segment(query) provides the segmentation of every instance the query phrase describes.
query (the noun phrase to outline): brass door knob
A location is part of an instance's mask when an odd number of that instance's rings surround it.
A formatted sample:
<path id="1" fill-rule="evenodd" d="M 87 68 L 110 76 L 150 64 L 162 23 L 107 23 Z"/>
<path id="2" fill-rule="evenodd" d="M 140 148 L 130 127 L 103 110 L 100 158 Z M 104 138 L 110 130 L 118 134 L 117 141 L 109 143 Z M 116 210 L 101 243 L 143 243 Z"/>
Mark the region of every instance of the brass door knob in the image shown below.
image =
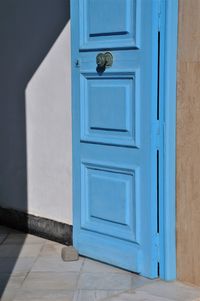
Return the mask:
<path id="1" fill-rule="evenodd" d="M 109 52 L 105 52 L 107 53 L 99 53 L 96 57 L 96 62 L 98 67 L 100 68 L 104 68 L 112 66 L 113 62 L 113 57 L 111 53 Z"/>

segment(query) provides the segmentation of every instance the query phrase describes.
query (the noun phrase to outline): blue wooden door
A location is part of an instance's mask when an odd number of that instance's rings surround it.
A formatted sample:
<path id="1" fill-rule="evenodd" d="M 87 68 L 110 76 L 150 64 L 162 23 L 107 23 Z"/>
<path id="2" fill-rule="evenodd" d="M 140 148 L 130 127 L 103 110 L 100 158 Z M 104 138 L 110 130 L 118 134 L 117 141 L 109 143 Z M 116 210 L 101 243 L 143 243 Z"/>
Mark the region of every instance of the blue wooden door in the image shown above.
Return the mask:
<path id="1" fill-rule="evenodd" d="M 159 0 L 75 0 L 71 2 L 72 36 L 73 128 L 73 242 L 80 254 L 130 270 L 151 278 L 157 277 L 158 267 L 157 202 L 157 144 L 156 140 L 157 118 L 157 96 L 158 8 Z M 109 52 L 114 56 L 112 66 L 99 69 L 96 62 L 97 54 Z"/>

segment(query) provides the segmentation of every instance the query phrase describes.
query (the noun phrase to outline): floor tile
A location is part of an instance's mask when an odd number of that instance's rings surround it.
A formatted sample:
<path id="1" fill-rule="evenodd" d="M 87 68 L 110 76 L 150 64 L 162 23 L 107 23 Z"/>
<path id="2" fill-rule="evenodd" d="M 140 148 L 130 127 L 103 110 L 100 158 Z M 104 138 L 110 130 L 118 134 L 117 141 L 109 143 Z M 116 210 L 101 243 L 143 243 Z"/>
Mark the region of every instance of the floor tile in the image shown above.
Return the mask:
<path id="1" fill-rule="evenodd" d="M 64 245 L 54 242 L 48 241 L 46 241 L 41 250 L 40 255 L 42 257 L 60 257 L 61 255 L 62 247 L 63 249 Z"/>
<path id="2" fill-rule="evenodd" d="M 51 290 L 48 289 L 44 290 L 23 290 L 19 291 L 13 301 L 39 301 L 43 300 L 62 301 L 73 301 L 74 299 L 74 291 L 66 290 L 58 289 L 60 290 Z"/>
<path id="3" fill-rule="evenodd" d="M 0 269 L 1 273 L 6 273 L 14 275 L 14 276 L 18 275 L 20 276 L 25 274 L 30 271 L 31 267 L 32 267 L 35 260 L 35 258 L 15 258 L 12 257 L 8 258 L 0 258 Z"/>
<path id="4" fill-rule="evenodd" d="M 106 298 L 120 294 L 121 292 L 120 290 L 114 291 L 116 290 L 78 290 L 80 291 L 76 291 L 73 301 L 99 301 Z"/>
<path id="5" fill-rule="evenodd" d="M 39 254 L 42 247 L 42 245 L 38 243 L 39 244 L 29 244 L 26 243 L 22 244 L 6 244 L 0 245 L 0 258 L 3 257 L 37 257 Z"/>
<path id="6" fill-rule="evenodd" d="M 1 225 L 0 226 L 0 234 L 8 234 L 13 230 L 5 226 Z"/>
<path id="7" fill-rule="evenodd" d="M 102 300 L 113 301 L 194 301 L 200 301 L 200 289 L 188 286 L 179 282 L 169 283 L 158 280 L 150 280 L 127 271 L 102 263 L 86 258 L 80 257 L 78 261 L 70 262 L 63 262 L 61 255 L 61 251 L 64 246 L 55 242 L 50 241 L 33 235 L 21 233 L 4 227 L 0 227 L 0 294 L 4 294 L 0 298 L 1 301 L 38 301 L 46 300 L 65 301 L 98 301 Z"/>
<path id="8" fill-rule="evenodd" d="M 152 284 L 158 281 L 158 279 L 152 280 L 138 275 L 134 274 L 133 273 L 132 284 L 132 288 L 134 291 L 137 287 L 138 288 L 148 285 Z"/>
<path id="9" fill-rule="evenodd" d="M 112 266 L 111 265 L 102 263 L 91 259 L 85 258 L 85 260 L 83 266 L 83 272 L 88 272 L 86 273 L 92 272 L 96 272 L 96 273 L 100 272 L 115 273 L 123 273 L 127 274 L 130 273 L 122 269 Z"/>
<path id="10" fill-rule="evenodd" d="M 84 273 L 82 274 L 81 274 L 79 279 L 78 286 L 79 289 L 94 290 L 102 290 L 100 289 L 107 290 L 123 290 L 130 289 L 132 285 L 132 276 L 128 274 L 129 275 L 127 275 L 123 273 L 122 274 L 118 273 Z"/>
<path id="11" fill-rule="evenodd" d="M 140 292 L 127 293 L 129 292 L 122 293 L 113 297 L 109 297 L 101 300 L 110 301 L 174 301 L 173 299 L 163 298 L 165 297 L 160 297 L 150 294 L 146 292 L 144 292 L 138 291 Z M 185 299 L 181 300 L 184 301 L 184 300 Z"/>
<path id="12" fill-rule="evenodd" d="M 4 291 L 0 298 L 1 301 L 12 301 L 16 298 L 15 297 L 19 291 L 19 289 L 10 289 L 5 291 Z"/>
<path id="13" fill-rule="evenodd" d="M 0 245 L 4 242 L 7 236 L 7 234 L 0 234 Z"/>
<path id="14" fill-rule="evenodd" d="M 170 282 L 158 281 L 154 283 L 143 287 L 138 289 L 138 290 L 136 288 L 136 291 L 142 291 L 161 297 L 163 297 L 179 301 L 191 301 L 200 297 L 200 289 L 198 288 L 191 287 L 178 282 Z"/>
<path id="15" fill-rule="evenodd" d="M 4 243 L 7 244 L 24 244 L 22 243 L 39 244 L 37 243 L 41 244 L 45 243 L 47 240 L 43 238 L 35 236 L 30 234 L 18 233 L 10 233 Z"/>
<path id="16" fill-rule="evenodd" d="M 31 272 L 27 277 L 24 282 L 22 288 L 26 290 L 33 290 L 31 291 L 38 290 L 60 290 L 58 289 L 67 290 L 73 290 L 77 287 L 78 273 L 74 272 L 64 273 L 59 273 L 39 272 Z"/>
<path id="17" fill-rule="evenodd" d="M 17 276 L 17 277 L 6 274 L 2 274 L 1 272 L 0 277 L 0 300 L 3 301 L 12 301 L 19 290 L 23 282 L 26 275 L 22 276 Z"/>
<path id="18" fill-rule="evenodd" d="M 0 287 L 3 288 L 19 288 L 22 284 L 26 276 L 26 274 L 21 275 L 17 276 L 13 276 L 10 274 L 4 273 L 0 273 Z"/>
<path id="19" fill-rule="evenodd" d="M 33 266 L 32 271 L 37 272 L 72 272 L 70 271 L 78 272 L 80 271 L 83 263 L 83 258 L 81 258 L 77 261 L 69 262 L 64 262 L 61 257 L 56 258 L 54 257 L 39 257 Z"/>

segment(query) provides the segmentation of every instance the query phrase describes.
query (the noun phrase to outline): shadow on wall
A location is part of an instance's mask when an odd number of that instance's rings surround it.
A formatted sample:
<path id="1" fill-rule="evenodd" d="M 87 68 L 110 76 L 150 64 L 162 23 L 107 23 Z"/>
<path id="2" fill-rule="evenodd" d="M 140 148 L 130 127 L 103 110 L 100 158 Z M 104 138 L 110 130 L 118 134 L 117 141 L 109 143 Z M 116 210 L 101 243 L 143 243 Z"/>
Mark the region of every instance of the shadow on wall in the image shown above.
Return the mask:
<path id="1" fill-rule="evenodd" d="M 26 212 L 27 210 L 27 174 L 26 135 L 25 89 L 28 83 L 61 32 L 69 20 L 69 0 L 0 0 L 0 39 L 1 43 L 0 52 L 0 135 L 1 139 L 0 156 L 0 207 L 11 208 Z M 14 254 L 10 261 L 11 265 L 2 265 L 3 258 L 0 257 L 0 272 L 9 277 L 17 260 L 20 250 L 18 245 L 18 254 Z M 3 292 L 3 288 L 1 283 L 0 288 L 0 297 Z M 10 244 L 10 248 L 15 247 Z M 6 285 L 5 278 L 3 284 Z"/>

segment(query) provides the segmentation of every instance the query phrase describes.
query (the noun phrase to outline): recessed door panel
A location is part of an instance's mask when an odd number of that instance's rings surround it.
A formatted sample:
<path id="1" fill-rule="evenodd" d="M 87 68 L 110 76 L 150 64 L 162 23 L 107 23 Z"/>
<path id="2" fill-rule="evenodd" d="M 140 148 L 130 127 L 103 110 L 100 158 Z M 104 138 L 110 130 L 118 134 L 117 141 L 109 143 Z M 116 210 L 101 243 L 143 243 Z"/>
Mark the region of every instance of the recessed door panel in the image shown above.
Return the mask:
<path id="1" fill-rule="evenodd" d="M 98 76 L 81 75 L 81 96 L 80 100 L 81 104 L 81 140 L 94 142 L 98 143 L 120 145 L 125 145 L 134 147 L 138 147 L 139 127 L 137 120 L 137 111 L 139 108 L 138 100 L 136 96 L 136 83 L 135 85 L 136 77 L 136 73 L 133 72 L 133 74 L 128 76 L 126 74 L 105 76 L 100 77 Z"/>
<path id="2" fill-rule="evenodd" d="M 85 229 L 119 238 L 138 243 L 137 230 L 136 212 L 139 206 L 138 202 L 139 200 L 138 190 L 139 176 L 139 170 L 137 167 L 134 169 L 129 169 L 117 166 L 107 167 L 109 166 L 89 163 L 82 163 L 82 184 L 81 188 L 82 200 L 81 206 L 82 218 L 81 226 Z"/>
<path id="3" fill-rule="evenodd" d="M 137 23 L 139 23 L 139 17 L 140 19 L 139 11 L 140 1 L 132 0 L 84 0 L 79 2 L 80 5 L 79 10 L 79 17 L 84 21 L 80 25 L 80 50 L 91 49 L 116 48 L 123 47 L 127 47 L 138 48 L 139 46 L 137 39 Z"/>

